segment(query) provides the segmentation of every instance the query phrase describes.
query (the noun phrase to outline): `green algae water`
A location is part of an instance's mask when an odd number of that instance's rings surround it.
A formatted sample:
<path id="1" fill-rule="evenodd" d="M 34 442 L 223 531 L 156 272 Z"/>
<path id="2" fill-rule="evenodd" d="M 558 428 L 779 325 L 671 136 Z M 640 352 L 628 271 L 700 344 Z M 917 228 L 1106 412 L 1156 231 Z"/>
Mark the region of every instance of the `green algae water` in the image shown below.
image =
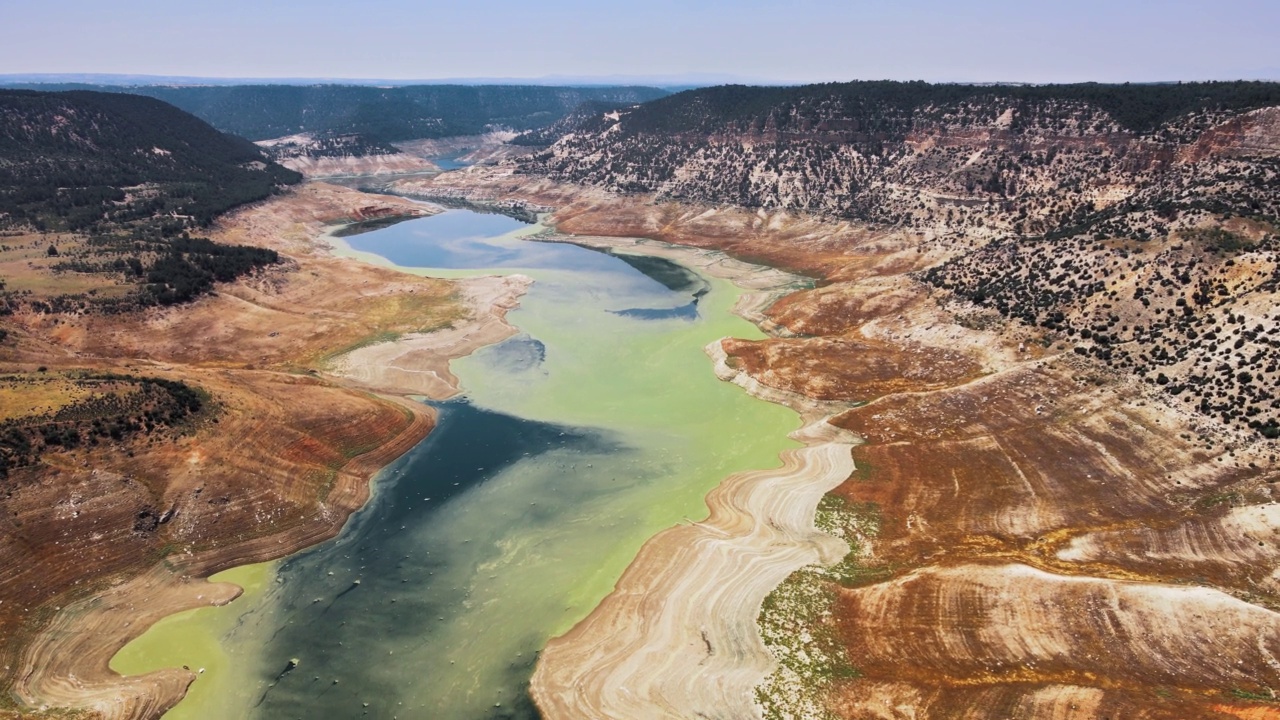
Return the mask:
<path id="1" fill-rule="evenodd" d="M 526 688 L 540 647 L 584 617 L 610 590 L 645 540 L 670 525 L 706 517 L 705 493 L 734 471 L 775 466 L 799 420 L 791 411 L 756 399 L 715 377 L 703 347 L 720 336 L 760 337 L 758 329 L 728 312 L 740 293 L 727 282 L 699 276 L 666 260 L 622 258 L 572 245 L 530 242 L 516 220 L 466 211 L 452 211 L 349 238 L 348 255 L 428 274 L 457 276 L 519 271 L 536 279 L 520 308 L 507 316 L 521 334 L 452 364 L 466 395 L 439 405 L 439 425 L 426 440 L 380 474 L 370 503 L 351 518 L 338 538 L 264 568 L 259 586 L 232 605 L 170 617 L 120 653 L 112 666 L 130 674 L 178 664 L 205 668 L 186 699 L 165 718 L 537 718 Z"/>
<path id="2" fill-rule="evenodd" d="M 110 668 L 124 675 L 138 674 L 165 667 L 187 667 L 199 674 L 199 681 L 191 686 L 183 703 L 165 717 L 176 718 L 233 717 L 236 703 L 227 701 L 237 696 L 238 666 L 243 659 L 233 657 L 226 639 L 233 636 L 242 620 L 244 609 L 258 603 L 268 588 L 274 573 L 274 563 L 263 563 L 235 568 L 212 576 L 209 581 L 234 583 L 243 589 L 242 595 L 233 603 L 220 607 L 186 611 L 163 619 L 120 651 L 111 661 Z"/>

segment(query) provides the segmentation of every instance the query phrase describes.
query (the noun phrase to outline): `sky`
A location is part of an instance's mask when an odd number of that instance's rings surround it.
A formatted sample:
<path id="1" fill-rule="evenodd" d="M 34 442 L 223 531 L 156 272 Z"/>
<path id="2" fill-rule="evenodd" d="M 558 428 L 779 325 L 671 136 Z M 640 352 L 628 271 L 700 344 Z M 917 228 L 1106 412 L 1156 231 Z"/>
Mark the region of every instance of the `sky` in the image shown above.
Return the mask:
<path id="1" fill-rule="evenodd" d="M 395 0 L 333 1 L 230 0 L 192 2 L 185 0 L 1 0 L 0 73 L 106 73 L 251 78 L 373 78 L 394 79 L 716 75 L 757 82 L 795 83 L 863 79 L 919 79 L 943 82 L 1101 82 L 1280 78 L 1280 0 L 1074 1 L 1013 0 L 961 1 L 759 0 L 653 0 L 621 4 L 598 0 Z"/>

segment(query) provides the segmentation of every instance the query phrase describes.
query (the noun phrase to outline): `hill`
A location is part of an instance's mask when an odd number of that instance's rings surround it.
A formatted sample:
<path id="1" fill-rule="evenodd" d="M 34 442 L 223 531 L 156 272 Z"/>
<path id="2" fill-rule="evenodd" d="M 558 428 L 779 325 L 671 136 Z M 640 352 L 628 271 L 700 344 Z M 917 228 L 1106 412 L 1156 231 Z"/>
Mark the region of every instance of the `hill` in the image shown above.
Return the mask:
<path id="1" fill-rule="evenodd" d="M 299 181 L 299 176 L 270 162 L 260 149 L 242 138 L 219 132 L 194 116 L 154 99 L 119 94 L 90 92 L 47 93 L 0 90 L 0 222 L 7 224 L 26 222 L 51 229 L 82 230 L 165 214 L 201 226 L 230 208 L 267 197 L 279 186 Z"/>
<path id="2" fill-rule="evenodd" d="M 859 82 L 787 88 L 727 86 L 685 92 L 626 110 L 598 114 L 561 134 L 557 141 L 522 165 L 522 171 L 624 192 L 654 192 L 661 197 L 768 208 L 793 209 L 884 224 L 916 227 L 945 226 L 992 215 L 988 203 L 1019 202 L 1005 225 L 1026 235 L 1061 226 L 1091 196 L 1080 188 L 1100 175 L 1123 182 L 1150 171 L 1179 170 L 1170 164 L 1172 149 L 1190 145 L 1204 130 L 1246 110 L 1280 104 L 1280 84 L 1255 82 L 1109 86 L 1092 84 L 1031 87 L 932 85 L 921 83 Z M 1259 200 L 1245 187 L 1238 198 L 1213 197 L 1218 210 Z"/>
<path id="3" fill-rule="evenodd" d="M 1272 438 L 1280 434 L 1280 402 L 1275 398 L 1277 323 L 1268 306 L 1280 280 L 1280 84 L 1243 82 L 1170 85 L 995 87 L 886 83 L 857 83 L 789 88 L 721 87 L 683 93 L 632 108 L 596 114 L 565 130 L 553 144 L 520 161 L 518 171 L 625 193 L 834 216 L 919 236 L 924 281 L 1038 330 L 1047 346 L 1058 342 L 1159 387 L 1191 410 Z"/>
<path id="4" fill-rule="evenodd" d="M 760 514 L 745 515 L 763 482 L 727 483 L 709 497 L 711 527 L 672 530 L 679 547 L 715 547 L 720 561 L 699 565 L 656 551 L 582 624 L 544 650 L 532 689 L 547 717 L 604 716 L 655 698 L 680 703 L 676 715 L 716 714 L 741 696 L 756 702 L 736 714 L 766 717 L 1053 717 L 1260 718 L 1274 699 L 1275 608 L 1280 607 L 1280 513 L 1276 513 L 1280 297 L 1280 85 L 1251 83 L 1136 86 L 976 87 L 857 83 L 803 88 L 719 88 L 688 93 L 567 123 L 546 147 L 508 165 L 395 183 L 397 191 L 554 208 L 559 230 L 579 242 L 599 237 L 644 237 L 713 251 L 806 273 L 815 285 L 759 305 L 771 338 L 723 341 L 709 348 L 721 377 L 857 435 L 853 473 L 823 477 L 813 525 L 848 542 L 847 556 L 794 555 L 793 575 L 735 622 L 730 602 L 716 606 L 715 624 L 736 640 L 758 629 L 774 664 L 769 677 L 751 690 L 720 694 L 731 674 L 710 670 L 727 645 L 675 599 L 727 564 L 738 573 L 707 590 L 728 598 L 812 543 L 808 535 L 789 545 L 779 520 L 793 507 L 807 520 L 815 505 L 787 487 Z M 733 551 L 751 527 L 768 529 L 768 553 Z M 636 643 L 615 640 L 620 625 L 663 629 Z M 835 431 L 817 422 L 811 438 L 829 442 Z"/>
<path id="5" fill-rule="evenodd" d="M 270 196 L 301 176 L 272 162 L 252 142 L 220 132 L 190 114 L 151 98 L 111 93 L 0 91 L 0 228 L 6 239 L 0 250 L 0 263 L 6 283 L 0 307 L 9 314 L 27 306 L 43 312 L 95 307 L 115 309 L 185 301 L 209 291 L 217 281 L 225 281 L 277 260 L 274 252 L 253 248 L 219 245 L 193 235 L 229 209 Z"/>
<path id="6" fill-rule="evenodd" d="M 493 85 L 486 86 L 434 85 L 383 88 L 363 86 L 326 85 L 150 86 L 103 86 L 100 90 L 153 97 L 191 113 L 219 129 L 257 141 L 304 133 L 319 135 L 358 135 L 375 144 L 408 140 L 480 134 L 498 128 L 522 131 L 543 127 L 557 121 L 585 102 L 601 102 L 613 105 L 636 104 L 665 96 L 666 91 L 647 87 L 568 87 Z"/>

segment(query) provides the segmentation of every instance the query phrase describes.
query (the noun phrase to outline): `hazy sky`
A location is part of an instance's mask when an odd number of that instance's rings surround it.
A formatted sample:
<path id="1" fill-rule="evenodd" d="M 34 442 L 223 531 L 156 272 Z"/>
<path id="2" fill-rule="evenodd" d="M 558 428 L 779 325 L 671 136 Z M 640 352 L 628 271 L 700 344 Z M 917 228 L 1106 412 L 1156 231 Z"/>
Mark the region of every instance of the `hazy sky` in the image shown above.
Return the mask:
<path id="1" fill-rule="evenodd" d="M 344 77 L 349 78 L 536 77 L 550 75 L 659 75 L 715 73 L 786 82 L 889 78 L 946 81 L 1104 81 L 1280 77 L 1280 0 L 1243 0 L 1140 2 L 1117 0 L 952 2 L 945 0 L 858 1 L 656 0 L 623 4 L 576 0 L 367 0 L 363 2 L 252 0 L 0 0 L 0 73 L 116 73 L 236 77 Z"/>

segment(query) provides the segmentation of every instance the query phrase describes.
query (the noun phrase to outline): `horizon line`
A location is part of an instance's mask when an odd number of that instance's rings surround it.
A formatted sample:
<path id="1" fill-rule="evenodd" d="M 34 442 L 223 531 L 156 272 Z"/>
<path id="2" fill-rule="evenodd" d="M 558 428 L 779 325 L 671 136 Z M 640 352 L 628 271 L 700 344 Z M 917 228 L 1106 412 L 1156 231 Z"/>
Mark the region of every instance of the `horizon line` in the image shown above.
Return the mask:
<path id="1" fill-rule="evenodd" d="M 921 82 L 944 85 L 1037 86 L 1087 84 L 1107 85 L 1236 82 L 1280 82 L 1280 77 L 1242 76 L 1234 78 L 1136 80 L 1112 81 L 1086 80 L 1065 81 L 985 80 L 960 79 L 944 80 L 874 78 L 826 79 L 795 81 L 740 76 L 724 73 L 570 75 L 556 74 L 528 77 L 479 76 L 475 77 L 417 78 L 328 77 L 173 75 L 145 73 L 0 73 L 0 82 L 39 84 L 132 85 L 274 85 L 353 85 L 376 86 L 451 85 L 475 86 L 492 85 L 601 86 L 618 85 L 667 87 L 725 85 L 747 85 L 779 87 L 858 82 Z"/>

